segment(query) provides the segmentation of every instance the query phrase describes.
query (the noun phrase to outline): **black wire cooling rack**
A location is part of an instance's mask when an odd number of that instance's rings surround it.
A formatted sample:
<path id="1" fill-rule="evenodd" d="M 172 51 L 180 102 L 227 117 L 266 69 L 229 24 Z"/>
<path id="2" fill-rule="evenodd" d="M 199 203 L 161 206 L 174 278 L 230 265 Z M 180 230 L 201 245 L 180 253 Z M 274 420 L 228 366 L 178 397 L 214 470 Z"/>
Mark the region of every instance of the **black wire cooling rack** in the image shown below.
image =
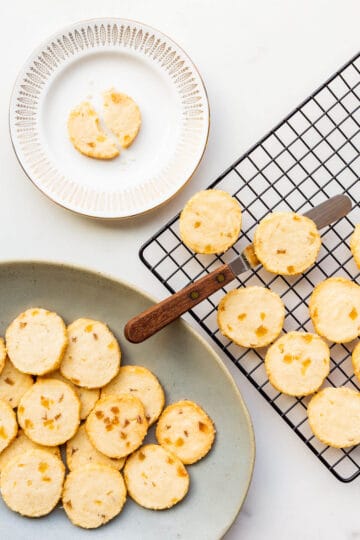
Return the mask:
<path id="1" fill-rule="evenodd" d="M 250 350 L 239 347 L 220 334 L 216 321 L 216 311 L 218 303 L 223 294 L 239 286 L 261 284 L 270 287 L 281 296 L 287 308 L 284 331 L 303 329 L 313 331 L 308 312 L 307 301 L 314 287 L 319 281 L 334 275 L 341 275 L 355 280 L 359 278 L 359 272 L 352 258 L 348 245 L 348 240 L 356 223 L 360 222 L 359 197 L 360 193 L 360 71 L 360 52 L 343 67 L 208 187 L 227 190 L 238 199 L 243 209 L 243 226 L 241 236 L 237 243 L 222 256 L 196 255 L 183 245 L 179 236 L 179 214 L 175 217 L 147 242 L 140 250 L 140 258 L 172 294 L 239 254 L 246 245 L 251 242 L 256 224 L 271 211 L 290 210 L 302 213 L 333 195 L 345 192 L 351 197 L 354 207 L 348 216 L 322 231 L 322 246 L 318 262 L 303 275 L 292 277 L 274 276 L 261 267 L 248 272 L 191 310 L 192 316 L 328 469 L 341 481 L 350 482 L 360 474 L 360 446 L 341 450 L 325 446 L 313 436 L 308 424 L 306 412 L 308 398 L 293 398 L 277 392 L 268 381 L 263 363 L 265 350 Z M 353 344 L 331 345 L 331 370 L 326 384 L 336 386 L 346 385 L 360 389 L 360 384 L 355 377 L 350 363 Z"/>

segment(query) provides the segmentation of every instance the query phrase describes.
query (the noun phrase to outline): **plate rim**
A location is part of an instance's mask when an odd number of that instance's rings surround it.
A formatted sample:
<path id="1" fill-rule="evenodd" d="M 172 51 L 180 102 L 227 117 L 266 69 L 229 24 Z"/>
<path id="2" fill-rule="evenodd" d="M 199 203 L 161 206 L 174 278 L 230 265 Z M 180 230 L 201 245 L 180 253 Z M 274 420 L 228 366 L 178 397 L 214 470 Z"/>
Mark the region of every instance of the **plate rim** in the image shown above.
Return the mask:
<path id="1" fill-rule="evenodd" d="M 234 523 L 247 497 L 252 480 L 254 469 L 256 453 L 256 446 L 254 429 L 251 417 L 247 407 L 238 387 L 237 386 L 233 377 L 222 359 L 218 354 L 199 332 L 182 318 L 178 318 L 178 323 L 196 339 L 201 343 L 219 367 L 230 384 L 235 394 L 239 405 L 243 411 L 249 437 L 250 455 L 250 462 L 243 496 L 240 500 L 231 519 L 221 532 L 220 540 L 229 530 Z M 159 300 L 141 288 L 122 278 L 119 278 L 108 272 L 99 271 L 93 268 L 81 265 L 53 259 L 33 259 L 5 259 L 0 261 L 0 270 L 6 266 L 33 266 L 52 267 L 78 271 L 106 279 L 116 285 L 122 285 L 153 303 L 157 303 Z"/>
<path id="2" fill-rule="evenodd" d="M 198 169 L 203 159 L 208 144 L 211 122 L 211 114 L 208 94 L 204 80 L 197 66 L 187 52 L 172 37 L 153 26 L 135 19 L 111 17 L 94 17 L 78 20 L 61 27 L 56 31 L 50 34 L 39 43 L 24 60 L 19 69 L 11 90 L 8 109 L 8 126 L 11 144 L 18 162 L 22 170 L 26 176 L 42 195 L 60 207 L 74 214 L 102 221 L 120 221 L 130 219 L 139 216 L 143 216 L 163 206 L 172 200 L 181 192 L 194 176 Z M 206 107 L 205 115 L 206 119 L 206 130 L 204 143 L 197 161 L 190 175 L 186 178 L 178 189 L 165 199 L 145 210 L 124 215 L 104 215 L 100 216 L 95 214 L 85 212 L 80 209 L 76 210 L 61 203 L 39 186 L 27 170 L 25 165 L 20 157 L 15 140 L 14 126 L 12 117 L 14 109 L 16 91 L 24 69 L 36 55 L 40 51 L 60 33 L 64 33 L 81 24 L 104 24 L 108 22 L 120 24 L 138 24 L 162 35 L 175 45 L 178 49 L 184 55 L 198 77 L 204 93 L 204 104 Z"/>

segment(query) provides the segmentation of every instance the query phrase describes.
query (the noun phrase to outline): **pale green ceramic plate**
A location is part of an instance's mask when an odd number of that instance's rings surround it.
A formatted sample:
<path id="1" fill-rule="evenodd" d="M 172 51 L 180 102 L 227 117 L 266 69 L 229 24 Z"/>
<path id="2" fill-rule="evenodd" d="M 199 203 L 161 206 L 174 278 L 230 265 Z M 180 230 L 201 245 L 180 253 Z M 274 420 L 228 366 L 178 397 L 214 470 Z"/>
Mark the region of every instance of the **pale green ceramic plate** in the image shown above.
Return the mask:
<path id="1" fill-rule="evenodd" d="M 62 509 L 58 508 L 48 517 L 37 519 L 23 518 L 9 510 L 0 501 L 0 538 L 23 540 L 105 539 L 144 540 L 213 540 L 221 538 L 233 522 L 245 498 L 251 478 L 254 460 L 254 438 L 250 418 L 236 386 L 219 358 L 212 350 L 186 323 L 179 321 L 141 345 L 130 344 L 125 341 L 122 330 L 127 320 L 150 305 L 153 301 L 141 292 L 124 283 L 87 270 L 63 265 L 38 262 L 0 263 L 0 332 L 2 336 L 8 323 L 21 311 L 30 306 L 40 306 L 59 312 L 67 323 L 81 315 L 106 321 L 118 337 L 122 348 L 124 363 L 138 363 L 148 367 L 158 376 L 166 391 L 167 403 L 186 398 L 191 399 L 202 405 L 215 422 L 217 430 L 216 444 L 206 458 L 188 468 L 191 480 L 190 490 L 186 498 L 172 509 L 164 511 L 152 511 L 141 508 L 129 499 L 120 515 L 104 527 L 91 531 L 76 528 L 68 521 Z M 152 431 L 146 440 L 154 440 Z"/>

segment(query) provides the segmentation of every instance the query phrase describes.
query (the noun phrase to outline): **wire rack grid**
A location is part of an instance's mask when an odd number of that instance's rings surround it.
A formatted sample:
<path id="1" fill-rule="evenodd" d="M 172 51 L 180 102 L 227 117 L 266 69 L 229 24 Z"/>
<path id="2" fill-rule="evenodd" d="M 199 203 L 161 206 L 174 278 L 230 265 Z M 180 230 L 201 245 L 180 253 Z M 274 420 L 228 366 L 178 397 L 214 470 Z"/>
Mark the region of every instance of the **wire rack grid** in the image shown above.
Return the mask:
<path id="1" fill-rule="evenodd" d="M 238 255 L 252 239 L 256 224 L 271 211 L 291 210 L 302 213 L 333 195 L 346 192 L 353 201 L 353 209 L 349 215 L 322 231 L 322 248 L 316 264 L 303 275 L 294 277 L 274 276 L 261 267 L 244 274 L 197 306 L 191 312 L 192 316 L 327 468 L 341 481 L 350 482 L 360 474 L 360 446 L 347 449 L 336 449 L 325 446 L 313 436 L 308 423 L 306 411 L 309 398 L 293 398 L 277 392 L 268 381 L 263 362 L 265 350 L 250 350 L 239 347 L 220 334 L 216 320 L 217 305 L 223 294 L 236 287 L 260 284 L 269 287 L 281 296 L 287 309 L 284 331 L 297 330 L 313 331 L 308 311 L 307 301 L 315 285 L 330 276 L 341 275 L 357 281 L 359 272 L 349 250 L 348 241 L 356 223 L 360 222 L 359 196 L 360 192 L 360 60 L 360 52 L 279 124 L 214 181 L 209 187 L 225 190 L 238 199 L 243 209 L 243 223 L 241 236 L 237 243 L 221 256 L 198 255 L 191 252 L 181 241 L 179 235 L 179 214 L 170 221 L 140 249 L 140 258 L 159 280 L 173 293 Z M 355 387 L 360 390 L 360 383 L 355 378 L 351 364 L 351 352 L 354 344 L 331 344 L 331 368 L 326 385 Z"/>

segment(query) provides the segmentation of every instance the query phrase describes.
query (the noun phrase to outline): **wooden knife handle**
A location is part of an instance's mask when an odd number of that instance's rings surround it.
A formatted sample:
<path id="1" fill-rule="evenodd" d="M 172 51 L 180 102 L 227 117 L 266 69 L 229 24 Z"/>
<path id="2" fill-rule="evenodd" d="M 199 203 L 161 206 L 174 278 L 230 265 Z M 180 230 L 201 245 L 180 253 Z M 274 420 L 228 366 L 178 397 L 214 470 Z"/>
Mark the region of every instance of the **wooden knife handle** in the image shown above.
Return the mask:
<path id="1" fill-rule="evenodd" d="M 183 289 L 138 315 L 127 322 L 124 330 L 125 336 L 130 342 L 139 343 L 148 338 L 195 306 L 228 283 L 232 281 L 235 277 L 234 273 L 228 265 L 224 264 L 209 274 L 194 282 Z"/>

